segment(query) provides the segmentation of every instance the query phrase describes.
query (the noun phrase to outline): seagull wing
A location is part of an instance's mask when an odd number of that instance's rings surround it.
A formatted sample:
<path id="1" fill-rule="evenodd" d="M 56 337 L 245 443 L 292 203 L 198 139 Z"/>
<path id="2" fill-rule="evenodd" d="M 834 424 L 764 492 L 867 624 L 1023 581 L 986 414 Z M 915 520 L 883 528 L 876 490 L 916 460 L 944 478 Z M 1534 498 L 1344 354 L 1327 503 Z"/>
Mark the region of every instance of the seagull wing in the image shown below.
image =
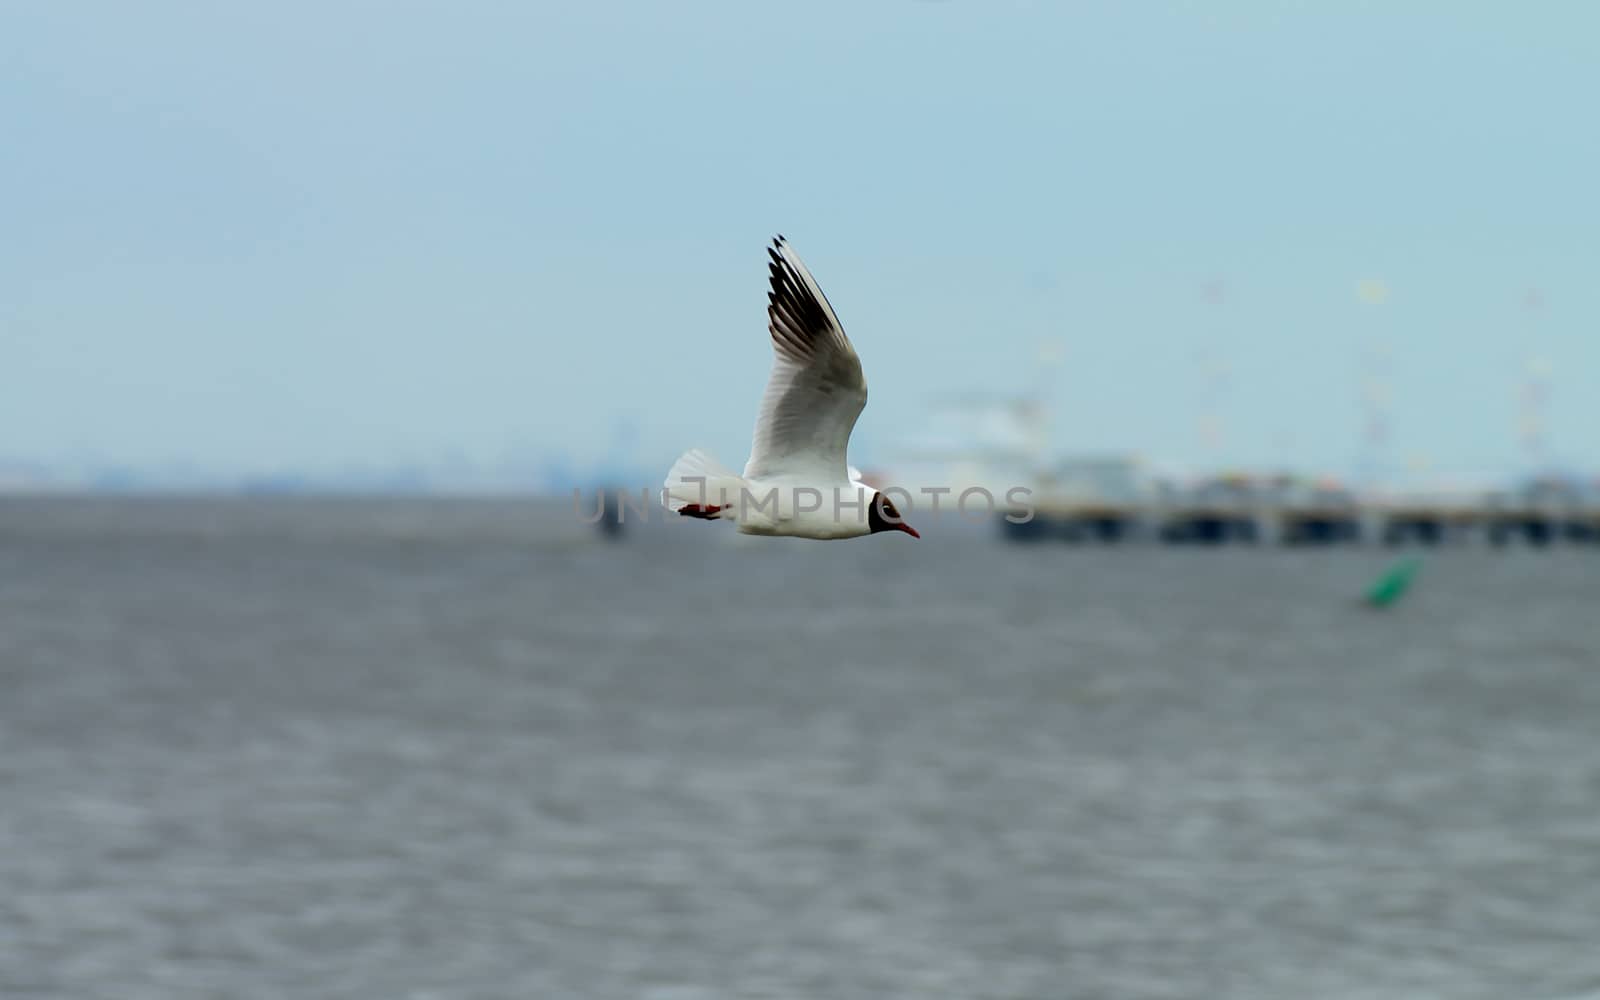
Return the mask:
<path id="1" fill-rule="evenodd" d="M 847 481 L 846 451 L 850 434 L 867 401 L 867 388 L 860 361 L 823 292 L 793 249 L 780 235 L 769 250 L 769 330 L 776 355 L 759 413 L 750 457 L 743 474 L 750 479 L 792 474 L 826 482 Z"/>

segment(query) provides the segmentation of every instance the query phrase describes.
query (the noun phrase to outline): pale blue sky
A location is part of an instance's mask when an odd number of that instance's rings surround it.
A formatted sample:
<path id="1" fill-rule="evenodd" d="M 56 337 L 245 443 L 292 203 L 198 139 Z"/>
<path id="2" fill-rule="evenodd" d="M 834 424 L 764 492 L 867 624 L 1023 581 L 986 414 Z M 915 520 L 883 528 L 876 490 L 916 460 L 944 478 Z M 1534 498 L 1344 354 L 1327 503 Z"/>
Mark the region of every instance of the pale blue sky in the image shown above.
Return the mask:
<path id="1" fill-rule="evenodd" d="M 864 359 L 872 392 L 852 457 L 871 464 L 915 436 L 932 395 L 1029 386 L 1039 341 L 1059 337 L 1066 358 L 1052 378 L 1058 447 L 1196 461 L 1204 351 L 1228 359 L 1218 460 L 1348 470 L 1358 450 L 1360 351 L 1378 339 L 1391 344 L 1393 455 L 1467 473 L 1517 467 L 1516 390 L 1526 356 L 1541 352 L 1556 366 L 1546 420 L 1552 456 L 1600 471 L 1600 127 L 1600 7 L 1585 3 L 1061 3 L 880 0 L 863 3 L 159 3 L 5 4 L 0 18 L 0 458 L 189 461 L 229 470 L 568 452 L 579 467 L 606 459 L 620 421 L 638 426 L 628 459 L 661 469 L 691 444 L 742 461 L 767 367 L 763 244 L 784 231 L 820 278 Z M 1389 303 L 1363 307 L 1354 286 L 1370 276 L 1389 283 Z M 1225 301 L 1207 306 L 1200 290 L 1221 279 Z M 1521 305 L 1530 285 L 1546 299 L 1536 314 Z"/>

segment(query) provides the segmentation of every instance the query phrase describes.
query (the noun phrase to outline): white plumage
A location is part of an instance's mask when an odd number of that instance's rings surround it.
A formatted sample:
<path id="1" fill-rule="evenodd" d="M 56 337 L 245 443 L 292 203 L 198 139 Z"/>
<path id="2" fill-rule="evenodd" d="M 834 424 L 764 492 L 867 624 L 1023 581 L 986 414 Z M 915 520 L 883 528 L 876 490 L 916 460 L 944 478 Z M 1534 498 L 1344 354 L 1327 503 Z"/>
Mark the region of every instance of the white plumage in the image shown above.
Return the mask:
<path id="1" fill-rule="evenodd" d="M 860 360 L 820 287 L 793 249 L 780 235 L 769 250 L 769 329 L 775 357 L 754 430 L 752 449 L 742 475 L 732 472 L 702 450 L 692 450 L 679 457 L 664 483 L 669 508 L 687 516 L 734 520 L 744 533 L 842 539 L 891 529 L 918 534 L 900 521 L 892 503 L 863 482 L 846 457 L 850 433 L 867 400 L 867 387 Z"/>

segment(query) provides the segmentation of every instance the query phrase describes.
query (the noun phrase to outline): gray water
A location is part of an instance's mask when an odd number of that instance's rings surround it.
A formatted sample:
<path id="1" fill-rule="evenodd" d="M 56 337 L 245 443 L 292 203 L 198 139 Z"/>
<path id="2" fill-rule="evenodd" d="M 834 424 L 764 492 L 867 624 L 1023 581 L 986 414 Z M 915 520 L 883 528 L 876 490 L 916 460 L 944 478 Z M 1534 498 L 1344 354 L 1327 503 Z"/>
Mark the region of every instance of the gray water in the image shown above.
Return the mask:
<path id="1" fill-rule="evenodd" d="M 955 529 L 833 543 L 729 538 L 721 524 L 659 525 L 616 545 L 593 539 L 564 502 L 18 501 L 0 502 L 0 996 L 62 998 L 971 998 L 1557 998 L 1600 992 L 1600 554 L 1454 551 L 1429 556 L 1410 596 L 1384 614 L 1353 601 L 1390 557 L 1378 552 L 1017 549 Z"/>

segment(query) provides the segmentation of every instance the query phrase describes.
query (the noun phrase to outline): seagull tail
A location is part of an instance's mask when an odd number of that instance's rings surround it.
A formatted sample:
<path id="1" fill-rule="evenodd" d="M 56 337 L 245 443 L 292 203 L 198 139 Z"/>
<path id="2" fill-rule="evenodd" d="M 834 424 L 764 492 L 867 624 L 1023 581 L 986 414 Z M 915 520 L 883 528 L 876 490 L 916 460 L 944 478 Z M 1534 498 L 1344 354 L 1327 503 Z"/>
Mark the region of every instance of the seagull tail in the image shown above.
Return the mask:
<path id="1" fill-rule="evenodd" d="M 733 518 L 745 481 L 742 477 L 724 466 L 708 453 L 698 449 L 691 449 L 678 458 L 669 472 L 664 485 L 667 508 L 682 515 L 705 519 Z"/>

